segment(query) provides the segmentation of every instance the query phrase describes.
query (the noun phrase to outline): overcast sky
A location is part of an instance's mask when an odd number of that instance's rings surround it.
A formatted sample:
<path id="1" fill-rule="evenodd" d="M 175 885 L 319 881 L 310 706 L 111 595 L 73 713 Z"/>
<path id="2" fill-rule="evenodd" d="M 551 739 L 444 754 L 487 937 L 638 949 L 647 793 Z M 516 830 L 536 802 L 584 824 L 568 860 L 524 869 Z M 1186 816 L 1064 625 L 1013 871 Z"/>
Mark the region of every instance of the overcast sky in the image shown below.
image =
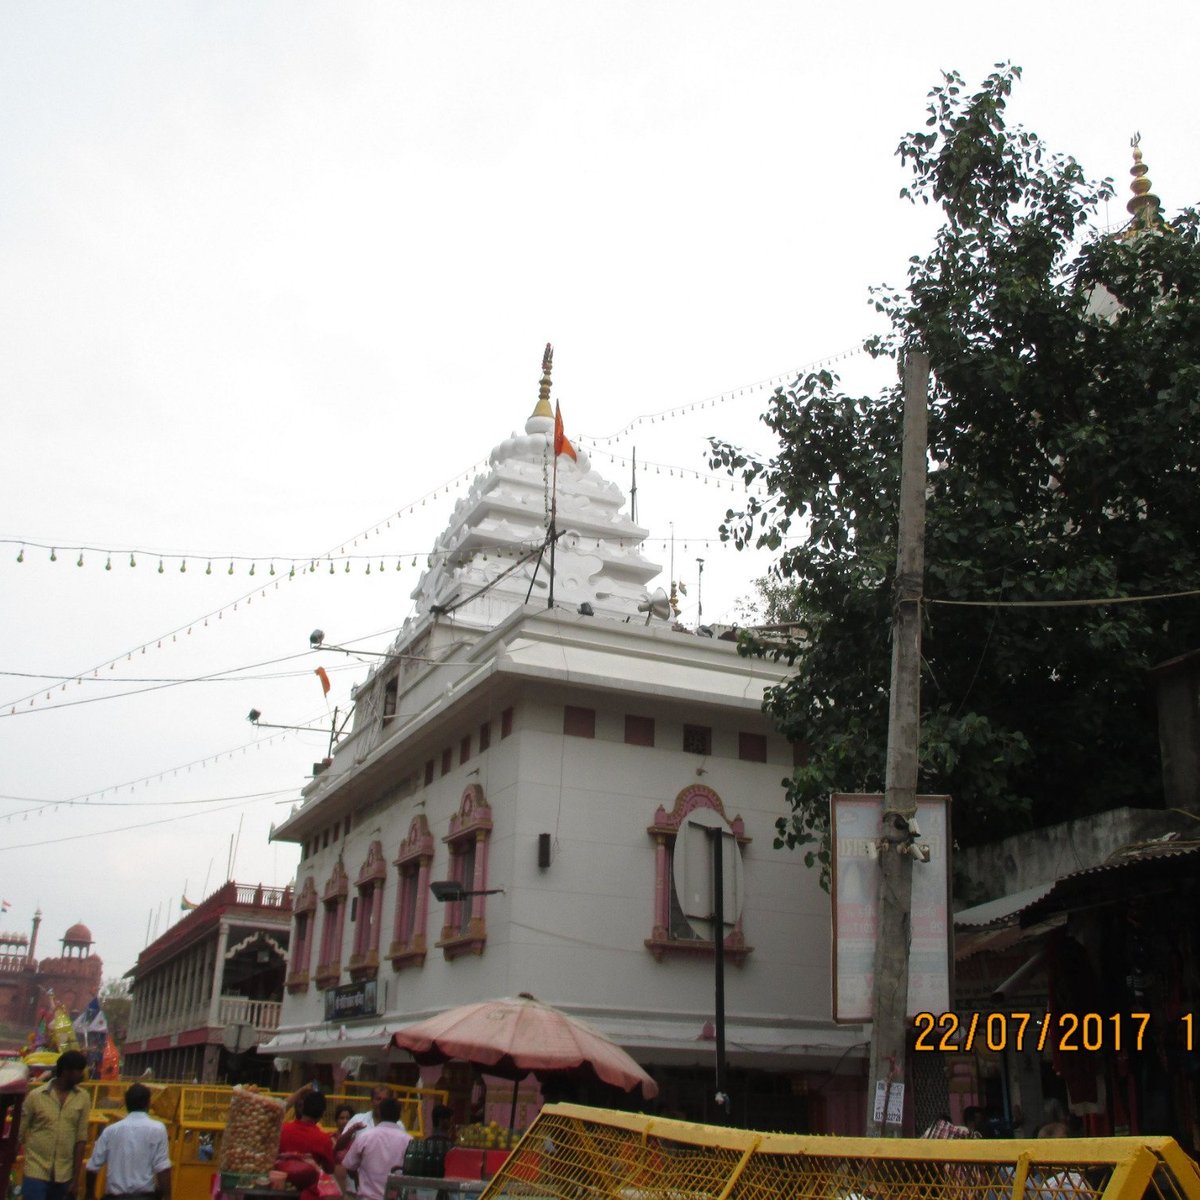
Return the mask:
<path id="1" fill-rule="evenodd" d="M 638 518 L 653 531 L 649 556 L 667 566 L 674 523 L 676 574 L 693 585 L 703 556 L 705 620 L 731 620 L 765 562 L 706 542 L 738 495 L 703 480 L 708 434 L 769 451 L 760 384 L 852 348 L 878 329 L 867 287 L 903 278 L 907 257 L 928 245 L 932 216 L 896 198 L 905 178 L 893 153 L 900 136 L 923 125 L 926 91 L 953 67 L 974 84 L 1004 58 L 1025 66 L 1011 115 L 1119 186 L 1110 220 L 1123 221 L 1131 133 L 1140 129 L 1151 178 L 1168 211 L 1200 199 L 1194 71 L 1199 19 L 1190 5 L 890 4 L 531 2 L 48 4 L 10 0 L 0 8 L 0 379 L 4 392 L 0 687 L 0 896 L 12 905 L 0 926 L 23 932 L 40 905 L 43 955 L 76 919 L 89 923 L 109 977 L 129 969 L 146 940 L 228 875 L 249 883 L 290 881 L 298 855 L 267 836 L 325 750 L 323 734 L 256 733 L 244 719 L 251 706 L 283 725 L 326 718 L 315 665 L 332 669 L 331 703 L 344 707 L 364 664 L 306 652 L 310 629 L 380 649 L 409 612 L 420 559 L 450 514 L 459 486 L 533 409 L 544 342 L 555 342 L 555 395 L 601 471 L 627 486 L 630 448 L 644 461 Z M 836 365 L 853 386 L 876 387 L 881 377 L 859 354 Z M 289 579 L 290 567 L 340 550 L 364 557 Z M 679 409 L 612 442 L 592 443 L 647 415 Z M 238 668 L 240 679 L 161 685 Z"/>

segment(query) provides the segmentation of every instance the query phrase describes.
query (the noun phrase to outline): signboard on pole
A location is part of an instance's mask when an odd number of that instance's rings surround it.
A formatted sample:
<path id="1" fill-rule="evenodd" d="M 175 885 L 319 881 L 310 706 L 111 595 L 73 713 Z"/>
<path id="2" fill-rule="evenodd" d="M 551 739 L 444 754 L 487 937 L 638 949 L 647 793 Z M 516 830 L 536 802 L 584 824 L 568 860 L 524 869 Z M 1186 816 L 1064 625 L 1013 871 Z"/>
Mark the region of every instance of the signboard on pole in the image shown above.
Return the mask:
<path id="1" fill-rule="evenodd" d="M 872 1017 L 879 867 L 878 844 L 881 834 L 882 796 L 878 794 L 838 794 L 832 796 L 833 1019 L 845 1023 L 867 1023 Z M 949 1010 L 951 995 L 950 883 L 950 829 L 948 796 L 918 796 L 917 823 L 921 833 L 915 845 L 929 848 L 929 862 L 915 861 L 913 866 L 911 942 L 907 1016 L 924 1011 L 939 1013 Z"/>

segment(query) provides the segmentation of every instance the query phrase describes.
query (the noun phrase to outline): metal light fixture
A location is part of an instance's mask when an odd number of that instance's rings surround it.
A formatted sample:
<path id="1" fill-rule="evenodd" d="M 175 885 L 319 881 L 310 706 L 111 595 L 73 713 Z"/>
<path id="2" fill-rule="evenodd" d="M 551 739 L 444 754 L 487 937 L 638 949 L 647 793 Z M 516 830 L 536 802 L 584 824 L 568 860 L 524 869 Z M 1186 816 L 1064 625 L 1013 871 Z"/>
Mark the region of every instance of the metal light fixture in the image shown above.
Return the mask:
<path id="1" fill-rule="evenodd" d="M 313 630 L 309 638 L 310 649 L 317 650 L 335 651 L 354 656 L 365 655 L 379 657 L 386 659 L 396 657 L 395 652 L 391 651 L 378 651 L 359 649 L 351 649 L 343 646 L 325 643 L 325 632 L 319 628 Z"/>
<path id="2" fill-rule="evenodd" d="M 460 881 L 454 880 L 443 880 L 430 882 L 430 888 L 436 900 L 442 903 L 452 903 L 459 902 L 466 898 L 481 895 L 503 894 L 504 889 L 500 888 L 476 890 L 465 889 Z"/>

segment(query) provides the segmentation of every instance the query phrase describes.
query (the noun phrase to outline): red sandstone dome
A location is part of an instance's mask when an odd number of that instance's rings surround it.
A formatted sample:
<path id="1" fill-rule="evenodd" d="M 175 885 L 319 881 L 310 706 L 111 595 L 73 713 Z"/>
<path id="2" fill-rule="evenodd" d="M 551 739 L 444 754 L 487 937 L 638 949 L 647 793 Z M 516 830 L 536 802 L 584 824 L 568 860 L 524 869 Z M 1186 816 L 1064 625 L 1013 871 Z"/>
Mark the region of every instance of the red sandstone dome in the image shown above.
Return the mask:
<path id="1" fill-rule="evenodd" d="M 70 927 L 64 935 L 62 940 L 67 943 L 82 944 L 91 944 L 93 941 L 92 935 L 89 928 L 81 922 L 79 922 Z"/>

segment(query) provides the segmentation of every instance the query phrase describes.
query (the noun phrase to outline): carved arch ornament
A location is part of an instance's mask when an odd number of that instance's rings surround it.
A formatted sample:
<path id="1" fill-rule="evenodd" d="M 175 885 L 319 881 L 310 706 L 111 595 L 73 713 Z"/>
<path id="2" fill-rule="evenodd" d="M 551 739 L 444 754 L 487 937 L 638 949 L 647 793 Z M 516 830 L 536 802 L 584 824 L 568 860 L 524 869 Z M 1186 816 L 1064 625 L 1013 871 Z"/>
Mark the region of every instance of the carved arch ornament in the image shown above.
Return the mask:
<path id="1" fill-rule="evenodd" d="M 377 839 L 371 842 L 365 859 L 356 879 L 356 886 L 360 888 L 369 883 L 376 881 L 383 881 L 386 877 L 386 863 L 383 852 L 381 841 Z"/>
<path id="2" fill-rule="evenodd" d="M 305 879 L 293 906 L 293 915 L 306 912 L 311 913 L 315 912 L 318 902 L 318 897 L 313 877 L 309 875 Z"/>
<path id="3" fill-rule="evenodd" d="M 281 959 L 287 959 L 287 952 L 274 937 L 260 930 L 251 934 L 235 946 L 227 948 L 225 955 L 226 961 L 234 958 L 237 954 L 258 942 L 262 942 Z"/>

